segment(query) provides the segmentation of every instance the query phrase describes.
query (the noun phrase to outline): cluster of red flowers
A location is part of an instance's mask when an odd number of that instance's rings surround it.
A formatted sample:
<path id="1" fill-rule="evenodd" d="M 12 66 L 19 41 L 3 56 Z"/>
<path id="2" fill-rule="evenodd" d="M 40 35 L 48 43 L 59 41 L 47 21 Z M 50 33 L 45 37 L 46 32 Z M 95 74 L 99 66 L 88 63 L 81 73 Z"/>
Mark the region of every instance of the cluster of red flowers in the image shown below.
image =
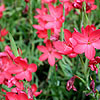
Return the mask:
<path id="1" fill-rule="evenodd" d="M 88 58 L 90 60 L 89 65 L 92 71 L 96 71 L 97 74 L 97 68 L 95 65 L 98 63 L 95 63 L 94 59 L 96 52 L 95 53 L 95 48 L 98 49 L 100 49 L 100 29 L 95 29 L 97 28 L 93 25 L 88 25 L 84 28 L 82 25 L 81 32 L 80 34 L 75 28 L 73 33 L 72 33 L 67 29 L 63 29 L 64 36 L 64 40 L 60 41 L 61 36 L 62 37 L 60 33 L 61 33 L 61 29 L 66 17 L 72 9 L 80 9 L 81 12 L 83 8 L 83 4 L 85 1 L 86 7 L 86 13 L 90 13 L 92 9 L 93 10 L 94 10 L 98 7 L 93 3 L 96 1 L 92 0 L 60 0 L 60 4 L 56 6 L 55 6 L 52 4 L 57 2 L 57 0 L 42 0 L 42 5 L 41 9 L 37 8 L 36 10 L 38 14 L 33 18 L 37 19 L 39 24 L 37 25 L 33 25 L 34 28 L 37 29 L 37 34 L 39 38 L 43 38 L 46 46 L 43 46 L 43 45 L 36 47 L 43 53 L 40 57 L 39 60 L 44 61 L 48 59 L 48 63 L 52 66 L 56 65 L 55 64 L 55 58 L 62 59 L 62 55 L 66 55 L 72 58 L 76 57 L 78 54 L 82 54 L 85 53 L 86 58 Z M 71 78 L 72 82 L 68 81 L 67 86 L 68 84 L 67 89 L 70 90 L 71 88 L 76 91 L 76 89 L 73 84 L 76 77 L 77 76 Z M 48 10 L 45 6 L 46 3 L 48 6 Z M 72 85 L 69 84 L 71 83 Z"/>
<path id="2" fill-rule="evenodd" d="M 5 100 L 33 100 L 33 96 L 37 97 L 37 96 L 41 94 L 42 90 L 39 92 L 35 92 L 37 91 L 37 87 L 36 84 L 32 84 L 32 85 L 28 83 L 32 80 L 32 73 L 37 71 L 37 67 L 36 64 L 32 63 L 33 64 L 28 64 L 27 60 L 25 57 L 24 59 L 20 57 L 21 56 L 15 57 L 15 56 L 12 52 L 11 48 L 8 46 L 6 46 L 4 52 L 0 52 L 0 85 L 2 84 L 8 86 L 6 87 L 10 88 L 10 92 L 9 92 L 2 88 L 2 92 L 4 92 L 7 94 L 3 96 L 5 96 Z M 0 34 L 0 41 L 3 42 L 4 40 L 4 36 L 8 34 L 8 31 L 4 28 L 5 29 L 1 29 Z M 0 5 L 0 17 L 1 19 L 3 15 L 3 11 L 5 11 L 5 8 L 3 4 L 1 7 Z M 29 2 L 29 0 L 24 0 L 27 2 Z"/>
<path id="3" fill-rule="evenodd" d="M 9 87 L 7 88 L 10 88 L 14 86 L 15 87 L 11 89 L 11 92 L 6 92 L 6 100 L 13 100 L 10 98 L 14 98 L 13 97 L 17 99 L 15 100 L 18 100 L 19 97 L 19 100 L 21 100 L 23 97 L 23 100 L 33 100 L 33 94 L 35 97 L 38 96 L 40 93 L 41 95 L 42 89 L 40 92 L 36 92 L 37 88 L 38 87 L 34 84 L 30 85 L 28 82 L 26 85 L 26 81 L 29 82 L 32 80 L 32 73 L 35 72 L 36 72 L 37 68 L 36 64 L 32 63 L 33 64 L 28 64 L 26 57 L 25 59 L 24 59 L 19 56 L 17 57 L 14 56 L 9 46 L 7 46 L 6 45 L 5 50 L 4 52 L 0 52 L 0 84 L 4 84 L 5 85 Z M 28 93 L 28 97 L 25 90 L 27 89 Z M 29 98 L 31 99 L 28 99 Z"/>

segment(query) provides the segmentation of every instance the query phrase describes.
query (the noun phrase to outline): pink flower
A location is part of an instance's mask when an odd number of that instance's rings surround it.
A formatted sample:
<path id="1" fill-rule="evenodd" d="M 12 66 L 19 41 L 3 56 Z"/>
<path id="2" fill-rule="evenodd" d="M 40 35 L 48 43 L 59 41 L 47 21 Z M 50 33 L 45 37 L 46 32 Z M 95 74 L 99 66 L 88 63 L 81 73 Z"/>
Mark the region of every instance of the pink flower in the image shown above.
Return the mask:
<path id="1" fill-rule="evenodd" d="M 9 69 L 9 72 L 13 74 L 16 74 L 15 78 L 18 78 L 16 79 L 21 80 L 26 79 L 27 81 L 31 81 L 32 77 L 32 72 L 36 72 L 37 68 L 36 64 L 32 63 L 33 64 L 28 64 L 26 59 L 24 59 L 20 57 L 16 57 L 15 59 L 14 57 L 14 61 L 16 65 L 16 67 L 11 67 L 13 68 Z"/>
<path id="2" fill-rule="evenodd" d="M 55 62 L 55 58 L 62 59 L 62 58 L 61 54 L 56 51 L 57 50 L 53 48 L 52 44 L 49 40 L 46 42 L 46 46 L 41 46 L 43 45 L 36 47 L 42 52 L 44 53 L 40 56 L 39 60 L 42 61 L 46 61 L 44 60 L 48 59 L 48 63 L 52 66 L 54 66 Z"/>
<path id="3" fill-rule="evenodd" d="M 77 54 L 81 54 L 85 52 L 85 56 L 89 59 L 90 59 L 90 60 L 94 58 L 95 54 L 95 48 L 98 49 L 100 49 L 100 29 L 96 30 L 95 29 L 93 25 L 89 26 L 88 24 L 84 30 L 83 26 L 81 30 L 82 32 L 82 34 L 77 31 L 74 32 L 72 36 L 77 42 L 76 46 L 74 48 L 74 52 L 79 53 Z"/>
<path id="4" fill-rule="evenodd" d="M 73 51 L 74 47 L 77 43 L 72 37 L 72 34 L 69 30 L 65 29 L 64 30 L 64 38 L 66 40 L 62 42 L 60 41 L 53 42 L 55 48 L 61 53 L 65 55 L 67 55 L 71 58 L 78 56 L 76 55 L 78 54 Z"/>
<path id="5" fill-rule="evenodd" d="M 62 28 L 62 23 L 63 23 L 65 19 L 63 15 L 63 6 L 61 5 L 59 5 L 55 7 L 51 4 L 48 5 L 50 14 L 46 14 L 42 16 L 42 18 L 43 20 L 48 22 L 45 26 L 46 29 L 52 29 L 53 28 L 54 29 L 54 33 L 59 33 L 60 31 L 61 26 Z"/>
<path id="6" fill-rule="evenodd" d="M 0 6 L 0 17 L 1 19 L 3 15 L 3 11 L 5 11 L 5 5 L 4 4 Z"/>

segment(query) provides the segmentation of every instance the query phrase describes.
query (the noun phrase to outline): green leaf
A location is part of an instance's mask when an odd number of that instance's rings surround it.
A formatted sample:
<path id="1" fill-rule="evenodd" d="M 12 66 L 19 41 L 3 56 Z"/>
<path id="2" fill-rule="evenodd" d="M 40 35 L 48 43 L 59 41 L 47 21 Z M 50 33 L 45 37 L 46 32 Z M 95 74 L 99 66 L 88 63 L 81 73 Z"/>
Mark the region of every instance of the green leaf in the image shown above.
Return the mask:
<path id="1" fill-rule="evenodd" d="M 11 46 L 13 52 L 16 57 L 19 56 L 17 49 L 17 47 L 13 38 L 11 34 L 9 32 L 9 35 Z"/>

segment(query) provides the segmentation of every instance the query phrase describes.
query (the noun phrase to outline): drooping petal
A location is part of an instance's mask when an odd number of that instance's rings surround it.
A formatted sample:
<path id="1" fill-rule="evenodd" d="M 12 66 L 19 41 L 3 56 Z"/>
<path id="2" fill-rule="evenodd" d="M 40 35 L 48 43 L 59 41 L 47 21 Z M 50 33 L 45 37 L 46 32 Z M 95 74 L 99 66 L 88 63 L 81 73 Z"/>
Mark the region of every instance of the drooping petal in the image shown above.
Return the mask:
<path id="1" fill-rule="evenodd" d="M 91 45 L 87 45 L 85 49 L 85 56 L 90 60 L 92 60 L 94 58 L 95 54 L 95 48 Z"/>

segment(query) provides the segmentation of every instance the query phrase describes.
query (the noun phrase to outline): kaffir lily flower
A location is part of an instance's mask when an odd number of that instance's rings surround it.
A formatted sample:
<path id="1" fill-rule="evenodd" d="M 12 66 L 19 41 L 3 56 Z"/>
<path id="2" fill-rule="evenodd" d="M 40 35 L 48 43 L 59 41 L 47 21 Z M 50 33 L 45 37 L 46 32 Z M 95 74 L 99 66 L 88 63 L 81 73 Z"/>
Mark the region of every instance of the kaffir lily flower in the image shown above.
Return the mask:
<path id="1" fill-rule="evenodd" d="M 55 7 L 51 4 L 48 5 L 50 14 L 46 14 L 42 16 L 42 19 L 45 21 L 47 21 L 47 24 L 45 26 L 46 29 L 52 29 L 53 28 L 54 29 L 54 33 L 59 33 L 60 31 L 61 26 L 62 28 L 62 23 L 63 23 L 65 19 L 63 15 L 63 6 L 61 5 L 59 5 Z"/>
<path id="2" fill-rule="evenodd" d="M 74 52 L 78 53 L 79 54 L 85 53 L 85 55 L 88 59 L 92 60 L 94 58 L 95 54 L 95 48 L 98 49 L 100 49 L 100 29 L 96 30 L 95 29 L 93 25 L 89 26 L 88 24 L 84 30 L 83 26 L 81 30 L 83 32 L 81 33 L 80 33 L 77 31 L 74 32 L 72 36 L 77 42 L 76 46 L 74 48 Z"/>
<path id="3" fill-rule="evenodd" d="M 4 4 L 0 6 L 0 17 L 1 19 L 3 15 L 3 11 L 5 11 L 5 5 Z"/>
<path id="4" fill-rule="evenodd" d="M 9 72 L 13 74 L 16 74 L 15 78 L 18 78 L 16 79 L 21 80 L 26 79 L 27 81 L 31 81 L 32 77 L 32 72 L 36 72 L 37 68 L 36 64 L 32 63 L 33 64 L 28 64 L 26 59 L 24 59 L 20 57 L 16 57 L 15 56 L 14 61 L 16 65 L 16 67 L 11 67 L 13 68 L 9 69 Z"/>
<path id="5" fill-rule="evenodd" d="M 72 34 L 69 30 L 65 29 L 64 30 L 64 37 L 65 41 L 62 42 L 60 41 L 53 42 L 54 46 L 58 51 L 59 52 L 65 55 L 67 55 L 71 58 L 73 58 L 77 56 L 77 55 L 78 54 L 73 51 L 74 47 L 77 43 L 76 40 L 75 41 L 72 37 Z"/>
<path id="6" fill-rule="evenodd" d="M 75 74 L 70 80 L 68 80 L 66 87 L 66 88 L 69 92 L 72 88 L 74 91 L 78 91 L 77 90 L 74 85 L 74 82 L 77 77 L 79 80 L 79 76 L 78 78 Z"/>
<path id="7" fill-rule="evenodd" d="M 52 67 L 55 63 L 55 58 L 62 59 L 62 58 L 61 54 L 56 51 L 57 50 L 53 48 L 52 44 L 49 40 L 46 42 L 46 46 L 41 46 L 43 45 L 36 47 L 42 52 L 44 53 L 40 56 L 39 60 L 42 61 L 46 61 L 44 60 L 48 59 L 48 62 Z"/>

